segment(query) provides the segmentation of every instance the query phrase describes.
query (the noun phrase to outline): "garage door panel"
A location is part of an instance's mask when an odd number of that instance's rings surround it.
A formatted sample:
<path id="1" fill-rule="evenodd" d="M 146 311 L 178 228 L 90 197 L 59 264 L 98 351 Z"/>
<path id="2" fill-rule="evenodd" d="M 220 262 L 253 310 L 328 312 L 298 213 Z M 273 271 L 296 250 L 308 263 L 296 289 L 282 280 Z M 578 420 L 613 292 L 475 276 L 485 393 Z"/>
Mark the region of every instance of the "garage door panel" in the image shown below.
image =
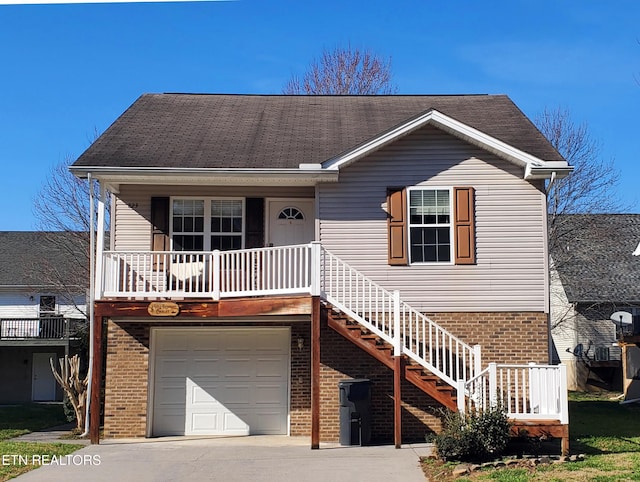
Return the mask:
<path id="1" fill-rule="evenodd" d="M 257 359 L 257 363 L 255 366 L 255 373 L 257 377 L 273 377 L 282 378 L 283 376 L 283 366 L 283 361 L 281 357 L 273 357 L 271 358 L 261 357 Z"/>
<path id="2" fill-rule="evenodd" d="M 189 373 L 193 378 L 205 377 L 208 378 L 218 378 L 222 375 L 220 372 L 222 368 L 220 361 L 220 358 L 199 358 L 192 361 Z"/>
<path id="3" fill-rule="evenodd" d="M 277 333 L 268 333 L 266 332 L 262 334 L 257 338 L 258 344 L 257 342 L 256 350 L 259 352 L 264 352 L 275 351 L 280 352 L 286 349 L 288 344 L 288 339 L 285 339 Z"/>
<path id="4" fill-rule="evenodd" d="M 227 358 L 226 360 L 224 374 L 225 379 L 246 379 L 251 377 L 251 372 L 252 372 L 255 361 L 253 361 L 248 357 L 246 358 Z"/>
<path id="5" fill-rule="evenodd" d="M 203 432 L 207 432 L 218 430 L 219 426 L 218 414 L 215 412 L 205 412 L 203 413 L 196 413 L 192 414 L 191 419 L 191 433 Z"/>
<path id="6" fill-rule="evenodd" d="M 218 334 L 214 333 L 210 333 L 202 332 L 199 336 L 192 340 L 189 346 L 192 351 L 205 351 L 214 353 L 218 353 L 222 350 L 221 343 L 221 338 Z"/>
<path id="7" fill-rule="evenodd" d="M 275 328 L 264 329 L 206 328 L 176 330 L 172 329 L 158 329 L 154 338 L 154 416 L 152 432 L 157 435 L 202 434 L 213 435 L 286 434 L 288 409 L 288 372 L 290 337 L 289 329 Z M 176 349 L 175 341 L 180 349 Z"/>
<path id="8" fill-rule="evenodd" d="M 277 410 L 270 411 L 262 410 L 255 413 L 255 420 L 256 428 L 260 433 L 267 434 L 279 434 L 287 428 L 283 426 L 283 420 L 281 411 Z"/>
<path id="9" fill-rule="evenodd" d="M 282 389 L 281 385 L 259 385 L 255 387 L 255 403 L 258 407 L 260 405 L 273 404 L 279 404 L 282 399 Z"/>
<path id="10" fill-rule="evenodd" d="M 224 432 L 234 435 L 249 435 L 251 433 L 251 428 L 248 422 L 249 417 L 249 413 L 245 411 L 237 410 L 232 412 L 228 411 L 224 413 L 223 424 L 222 428 Z"/>
<path id="11" fill-rule="evenodd" d="M 162 377 L 168 379 L 171 377 L 179 377 L 183 379 L 188 373 L 188 361 L 184 358 L 179 358 L 163 357 L 156 360 L 156 365 L 162 375 Z"/>

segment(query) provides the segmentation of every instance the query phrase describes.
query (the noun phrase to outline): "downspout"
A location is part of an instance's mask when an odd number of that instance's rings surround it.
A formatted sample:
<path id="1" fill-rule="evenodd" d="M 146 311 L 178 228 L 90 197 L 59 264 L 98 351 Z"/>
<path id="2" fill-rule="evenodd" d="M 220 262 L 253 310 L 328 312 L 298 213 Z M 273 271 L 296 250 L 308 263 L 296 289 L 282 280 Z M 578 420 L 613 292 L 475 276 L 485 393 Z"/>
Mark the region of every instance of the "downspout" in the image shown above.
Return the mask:
<path id="1" fill-rule="evenodd" d="M 94 187 L 91 173 L 87 173 L 87 177 L 89 185 L 90 205 L 90 224 L 89 228 L 90 240 L 90 252 L 89 275 L 90 279 L 89 294 L 89 355 L 87 379 L 88 380 L 87 389 L 87 393 L 85 405 L 85 427 L 84 432 L 79 437 L 84 438 L 89 434 L 90 411 L 91 389 L 92 372 L 94 353 L 93 345 L 94 325 L 94 305 L 95 295 L 94 291 L 95 285 L 94 273 L 95 257 L 95 226 L 94 203 Z"/>
<path id="2" fill-rule="evenodd" d="M 553 364 L 553 346 L 554 346 L 552 334 L 552 298 L 551 275 L 550 271 L 552 264 L 551 255 L 549 247 L 548 209 L 548 196 L 555 181 L 557 175 L 555 171 L 552 171 L 549 183 L 546 189 L 545 204 L 544 214 L 543 212 L 546 250 L 546 265 L 545 274 L 547 282 L 547 300 L 548 322 L 547 328 L 548 344 L 548 364 Z"/>

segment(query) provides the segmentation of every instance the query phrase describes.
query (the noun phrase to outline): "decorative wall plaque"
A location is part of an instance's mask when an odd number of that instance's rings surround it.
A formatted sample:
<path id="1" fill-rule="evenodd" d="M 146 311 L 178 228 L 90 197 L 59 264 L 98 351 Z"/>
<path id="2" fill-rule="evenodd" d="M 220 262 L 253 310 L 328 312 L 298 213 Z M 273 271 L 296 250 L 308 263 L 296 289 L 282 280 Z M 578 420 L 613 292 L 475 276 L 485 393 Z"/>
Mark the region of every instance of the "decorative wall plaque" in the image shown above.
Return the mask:
<path id="1" fill-rule="evenodd" d="M 154 316 L 162 316 L 166 317 L 178 315 L 179 311 L 179 307 L 177 303 L 173 302 L 168 302 L 153 302 L 149 303 L 148 307 L 148 311 L 149 315 Z"/>

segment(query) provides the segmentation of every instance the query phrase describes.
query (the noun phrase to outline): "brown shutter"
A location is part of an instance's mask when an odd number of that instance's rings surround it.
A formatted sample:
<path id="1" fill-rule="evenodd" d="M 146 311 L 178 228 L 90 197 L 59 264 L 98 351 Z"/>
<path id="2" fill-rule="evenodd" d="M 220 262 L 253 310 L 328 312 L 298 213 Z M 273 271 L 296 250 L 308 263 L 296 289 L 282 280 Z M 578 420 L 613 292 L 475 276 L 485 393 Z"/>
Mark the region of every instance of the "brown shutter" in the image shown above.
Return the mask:
<path id="1" fill-rule="evenodd" d="M 151 247 L 152 251 L 170 251 L 170 246 L 169 229 L 170 201 L 168 197 L 151 197 L 151 218 L 152 232 Z M 154 263 L 154 269 L 163 270 L 162 260 L 158 263 Z"/>
<path id="2" fill-rule="evenodd" d="M 454 187 L 454 202 L 455 264 L 475 264 L 475 228 L 474 199 L 474 189 L 471 187 Z"/>
<path id="3" fill-rule="evenodd" d="M 407 228 L 406 189 L 402 188 L 388 188 L 387 194 L 388 232 L 388 265 L 408 265 L 407 248 Z"/>
<path id="4" fill-rule="evenodd" d="M 264 198 L 247 198 L 245 206 L 246 210 L 246 224 L 245 247 L 248 248 L 258 248 L 264 246 Z"/>

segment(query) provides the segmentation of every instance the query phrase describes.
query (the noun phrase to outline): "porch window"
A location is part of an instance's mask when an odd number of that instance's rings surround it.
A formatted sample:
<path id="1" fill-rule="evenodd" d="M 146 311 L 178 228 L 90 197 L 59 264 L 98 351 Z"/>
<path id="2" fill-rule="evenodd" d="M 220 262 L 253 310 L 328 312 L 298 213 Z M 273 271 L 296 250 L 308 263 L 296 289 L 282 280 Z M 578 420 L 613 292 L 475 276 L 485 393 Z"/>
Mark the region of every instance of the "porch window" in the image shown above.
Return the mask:
<path id="1" fill-rule="evenodd" d="M 451 193 L 449 189 L 439 189 L 409 188 L 409 229 L 410 263 L 450 263 L 452 258 L 452 252 Z"/>
<path id="2" fill-rule="evenodd" d="M 244 199 L 180 199 L 176 198 L 172 200 L 171 227 L 172 250 L 177 251 L 202 251 L 239 249 L 243 246 L 244 214 Z"/>

